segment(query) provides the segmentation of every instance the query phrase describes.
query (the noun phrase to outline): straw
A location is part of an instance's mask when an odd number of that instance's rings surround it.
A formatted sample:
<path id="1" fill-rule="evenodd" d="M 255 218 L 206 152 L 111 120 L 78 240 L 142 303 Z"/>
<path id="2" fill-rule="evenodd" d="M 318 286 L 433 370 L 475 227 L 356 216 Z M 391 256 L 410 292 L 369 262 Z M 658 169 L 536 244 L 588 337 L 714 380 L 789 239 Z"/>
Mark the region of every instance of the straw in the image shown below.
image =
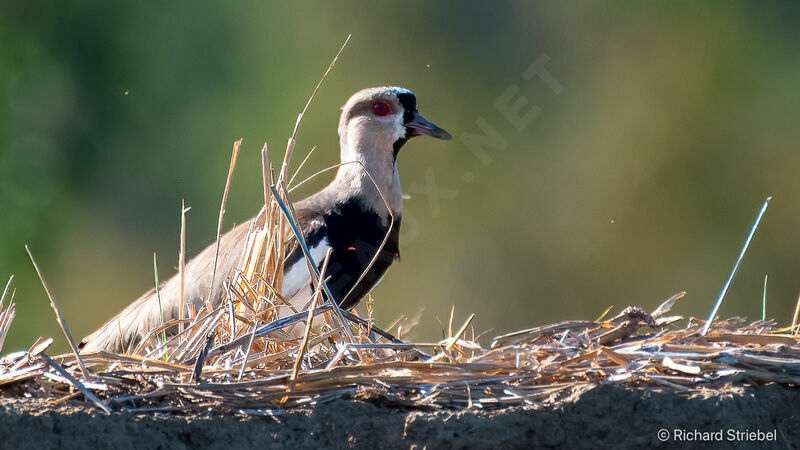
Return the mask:
<path id="1" fill-rule="evenodd" d="M 86 380 L 92 380 L 91 375 L 87 370 L 79 354 L 78 349 L 74 341 L 61 311 L 46 283 L 39 267 L 33 256 L 31 251 L 28 245 L 24 245 L 26 250 L 45 291 L 50 301 L 51 306 L 56 315 L 56 318 L 73 352 L 79 365 L 81 372 Z"/>
<path id="2" fill-rule="evenodd" d="M 701 336 L 705 336 L 707 333 L 711 324 L 716 316 L 718 310 L 739 267 L 759 225 L 772 197 L 770 195 L 764 202 L 758 214 L 756 219 L 751 228 L 744 244 L 741 249 L 736 262 L 714 305 L 701 332 Z"/>
<path id="3" fill-rule="evenodd" d="M 65 402 L 73 401 L 64 396 L 64 384 L 74 387 L 96 404 L 145 413 L 164 411 L 195 413 L 209 410 L 236 412 L 245 410 L 306 408 L 338 398 L 359 398 L 407 408 L 486 408 L 539 404 L 604 384 L 689 393 L 703 387 L 711 389 L 745 381 L 789 386 L 800 383 L 800 337 L 782 333 L 772 321 L 747 324 L 741 317 L 715 321 L 702 341 L 695 339 L 702 325 L 668 314 L 683 292 L 664 301 L 650 313 L 632 306 L 609 319 L 561 321 L 495 337 L 490 347 L 464 337 L 476 316 L 472 314 L 442 342 L 396 343 L 362 334 L 360 343 L 349 342 L 334 317 L 324 318 L 333 307 L 327 303 L 245 330 L 230 342 L 226 307 L 212 313 L 202 312 L 186 328 L 187 337 L 167 362 L 145 356 L 92 352 L 81 356 L 100 383 L 81 383 L 66 376 L 62 365 L 76 364 L 76 354 L 36 358 L 47 346 L 46 342 L 37 343 L 28 353 L 6 358 L 6 365 L 0 365 L 0 386 L 17 385 L 15 392 Z M 236 378 L 243 345 L 252 345 L 253 351 L 242 378 Z M 305 321 L 303 338 L 284 336 L 281 331 Z M 422 348 L 432 349 L 433 356 L 420 361 L 417 353 Z M 361 352 L 361 359 L 354 359 L 351 352 Z M 317 319 L 321 326 L 310 327 Z"/>
<path id="4" fill-rule="evenodd" d="M 766 320 L 766 310 L 767 288 L 768 276 L 769 275 L 765 274 L 762 295 L 762 310 L 761 319 L 762 321 Z"/>
<path id="5" fill-rule="evenodd" d="M 183 320 L 185 312 L 186 303 L 185 292 L 185 259 L 186 223 L 186 213 L 190 209 L 186 209 L 184 200 L 182 198 L 181 207 L 181 219 L 180 242 L 178 270 L 178 274 L 180 282 L 179 289 L 179 307 L 178 318 L 180 322 L 179 327 L 179 333 L 182 333 L 184 328 Z"/>
<path id="6" fill-rule="evenodd" d="M 230 188 L 231 183 L 237 160 L 239 151 L 242 143 L 242 139 L 240 139 L 234 143 L 232 153 L 230 165 L 223 194 L 218 218 L 214 257 L 211 275 L 211 280 L 207 297 L 208 301 L 212 301 L 212 295 L 218 262 L 220 245 L 220 238 L 222 233 L 222 229 L 226 203 Z"/>

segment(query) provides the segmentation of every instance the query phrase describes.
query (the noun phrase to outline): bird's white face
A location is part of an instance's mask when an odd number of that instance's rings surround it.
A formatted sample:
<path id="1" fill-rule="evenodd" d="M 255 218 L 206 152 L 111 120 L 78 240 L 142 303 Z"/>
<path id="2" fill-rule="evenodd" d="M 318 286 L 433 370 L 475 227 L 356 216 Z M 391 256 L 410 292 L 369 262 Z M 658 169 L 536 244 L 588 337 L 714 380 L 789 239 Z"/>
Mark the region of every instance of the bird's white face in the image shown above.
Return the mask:
<path id="1" fill-rule="evenodd" d="M 364 149 L 368 148 L 390 150 L 395 142 L 406 137 L 406 130 L 403 123 L 405 108 L 401 105 L 398 97 L 391 88 L 373 88 L 360 91 L 351 97 L 343 108 L 339 131 L 342 136 L 346 135 L 349 140 L 358 139 L 358 147 Z M 350 140 L 350 145 L 357 144 Z"/>
<path id="2" fill-rule="evenodd" d="M 403 122 L 404 108 L 397 100 L 396 96 L 388 96 L 384 97 L 380 97 L 371 101 L 366 116 L 369 120 L 374 121 L 377 130 L 381 130 L 392 138 L 393 142 L 406 137 L 406 130 Z"/>
<path id="3" fill-rule="evenodd" d="M 362 90 L 353 95 L 344 106 L 339 127 L 339 133 L 347 147 L 384 152 L 389 152 L 394 156 L 402 145 L 412 137 L 425 134 L 441 139 L 449 139 L 450 135 L 420 115 L 417 110 L 416 98 L 410 90 L 396 87 L 381 87 Z"/>

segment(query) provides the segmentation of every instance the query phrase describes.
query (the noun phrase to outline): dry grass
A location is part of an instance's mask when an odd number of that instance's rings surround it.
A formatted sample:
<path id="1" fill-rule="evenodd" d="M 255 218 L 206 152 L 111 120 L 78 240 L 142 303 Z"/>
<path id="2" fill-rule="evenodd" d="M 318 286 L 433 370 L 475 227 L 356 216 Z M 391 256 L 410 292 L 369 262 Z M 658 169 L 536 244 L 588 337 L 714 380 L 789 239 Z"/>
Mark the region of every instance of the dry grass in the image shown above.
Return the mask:
<path id="1" fill-rule="evenodd" d="M 683 293 L 669 299 L 651 313 L 632 307 L 607 320 L 562 322 L 496 337 L 485 347 L 473 335 L 466 337 L 474 314 L 456 329 L 453 312 L 448 327 L 448 338 L 436 343 L 406 343 L 375 326 L 371 316 L 362 319 L 330 302 L 325 277 L 325 262 L 311 260 L 288 198 L 287 175 L 301 114 L 286 150 L 278 176 L 268 162 L 266 144 L 261 154 L 264 167 L 264 206 L 252 222 L 246 238 L 246 248 L 235 273 L 224 274 L 227 295 L 219 305 L 208 303 L 198 311 L 181 311 L 181 318 L 159 326 L 135 349 L 125 355 L 100 352 L 78 354 L 53 297 L 49 297 L 74 353 L 52 357 L 45 354 L 53 339 L 39 340 L 27 351 L 9 354 L 0 361 L 0 386 L 17 385 L 16 392 L 60 402 L 83 397 L 104 410 L 199 412 L 210 408 L 254 414 L 273 414 L 276 409 L 303 407 L 338 397 L 365 398 L 418 408 L 455 407 L 482 407 L 534 404 L 595 384 L 619 384 L 685 391 L 712 387 L 731 382 L 798 384 L 800 380 L 800 339 L 777 328 L 775 322 L 762 320 L 746 326 L 741 318 L 710 322 L 694 319 L 679 327 L 680 317 L 666 315 Z M 299 311 L 280 296 L 285 255 L 298 246 L 304 251 L 315 290 L 309 310 Z M 220 226 L 240 141 L 235 144 L 219 217 Z M 0 344 L 13 316 L 13 306 L 0 312 Z M 303 332 L 288 333 L 293 326 Z"/>
<path id="2" fill-rule="evenodd" d="M 51 340 L 37 343 L 31 350 L 7 355 L 0 364 L 0 386 L 16 384 L 23 393 L 59 402 L 76 397 L 76 392 L 106 410 L 200 412 L 210 409 L 257 414 L 275 414 L 276 410 L 308 406 L 335 398 L 360 398 L 417 408 L 463 407 L 489 407 L 536 404 L 592 385 L 613 384 L 683 391 L 710 389 L 733 383 L 794 385 L 800 383 L 800 342 L 797 336 L 776 329 L 774 321 L 758 321 L 748 325 L 738 318 L 714 322 L 705 336 L 700 335 L 705 322 L 691 318 L 683 328 L 674 325 L 683 318 L 668 315 L 670 309 L 683 294 L 675 295 L 650 314 L 633 307 L 610 319 L 598 321 L 568 321 L 495 337 L 487 348 L 464 336 L 468 321 L 446 340 L 435 343 L 402 343 L 367 333 L 368 326 L 346 313 L 347 327 L 352 327 L 355 342 L 351 344 L 328 304 L 318 305 L 313 313 L 324 318 L 321 325 L 308 329 L 308 340 L 287 338 L 281 331 L 288 325 L 307 322 L 308 311 L 271 322 L 267 306 L 260 321 L 256 304 L 251 313 L 241 300 L 233 307 L 244 311 L 231 319 L 228 306 L 198 314 L 187 327 L 185 338 L 173 337 L 168 361 L 163 360 L 161 348 L 148 349 L 141 355 L 121 355 L 99 352 L 80 355 L 93 374 L 91 383 L 79 378 L 80 371 L 74 353 L 48 358 L 44 353 Z M 237 333 L 231 332 L 230 323 L 237 323 Z"/>

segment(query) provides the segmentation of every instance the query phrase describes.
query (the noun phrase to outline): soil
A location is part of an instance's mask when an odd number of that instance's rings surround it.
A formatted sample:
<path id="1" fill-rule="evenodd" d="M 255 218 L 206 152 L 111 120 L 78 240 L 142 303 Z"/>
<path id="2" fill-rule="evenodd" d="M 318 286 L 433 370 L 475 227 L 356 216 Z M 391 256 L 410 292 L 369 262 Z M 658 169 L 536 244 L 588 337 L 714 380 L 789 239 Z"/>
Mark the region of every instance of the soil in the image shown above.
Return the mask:
<path id="1" fill-rule="evenodd" d="M 668 391 L 616 386 L 600 386 L 573 393 L 555 402 L 533 406 L 483 410 L 479 409 L 424 411 L 406 409 L 353 400 L 336 400 L 303 410 L 279 411 L 273 416 L 252 416 L 214 413 L 187 416 L 173 413 L 146 413 L 116 412 L 110 415 L 77 401 L 53 407 L 47 401 L 0 396 L 0 448 L 110 448 L 118 450 L 132 448 L 259 448 L 532 448 L 665 448 L 693 446 L 708 448 L 797 448 L 800 442 L 800 389 L 771 385 L 754 387 L 731 387 L 680 394 Z M 657 435 L 660 429 L 667 429 L 668 439 L 663 443 Z M 678 433 L 686 431 L 681 442 Z"/>

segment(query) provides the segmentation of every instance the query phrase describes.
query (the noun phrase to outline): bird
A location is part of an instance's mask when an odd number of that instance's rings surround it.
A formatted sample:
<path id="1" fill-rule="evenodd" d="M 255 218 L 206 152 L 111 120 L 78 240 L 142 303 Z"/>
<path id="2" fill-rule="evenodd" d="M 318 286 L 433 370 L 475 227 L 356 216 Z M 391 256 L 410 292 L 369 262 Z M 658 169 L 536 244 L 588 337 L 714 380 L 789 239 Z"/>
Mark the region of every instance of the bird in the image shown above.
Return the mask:
<path id="1" fill-rule="evenodd" d="M 329 291 L 341 308 L 351 309 L 381 281 L 388 268 L 399 256 L 399 232 L 402 219 L 403 195 L 397 160 L 400 149 L 413 137 L 424 135 L 443 140 L 450 140 L 452 135 L 418 113 L 416 95 L 409 89 L 393 86 L 366 88 L 353 94 L 343 106 L 338 126 L 341 162 L 332 181 L 318 192 L 293 204 L 297 220 L 313 260 L 320 265 L 331 250 L 326 273 Z M 122 354 L 136 347 L 154 329 L 167 321 L 179 318 L 180 300 L 180 275 L 176 274 L 156 288 L 146 292 L 80 342 L 81 352 L 103 350 Z M 235 269 L 243 252 L 251 218 L 220 237 L 216 273 L 224 276 L 212 276 L 217 244 L 212 243 L 185 265 L 185 302 L 199 308 L 208 300 L 216 307 L 224 297 L 223 279 Z M 311 295 L 311 276 L 301 248 L 296 247 L 285 258 L 281 295 L 300 308 L 308 305 Z"/>

